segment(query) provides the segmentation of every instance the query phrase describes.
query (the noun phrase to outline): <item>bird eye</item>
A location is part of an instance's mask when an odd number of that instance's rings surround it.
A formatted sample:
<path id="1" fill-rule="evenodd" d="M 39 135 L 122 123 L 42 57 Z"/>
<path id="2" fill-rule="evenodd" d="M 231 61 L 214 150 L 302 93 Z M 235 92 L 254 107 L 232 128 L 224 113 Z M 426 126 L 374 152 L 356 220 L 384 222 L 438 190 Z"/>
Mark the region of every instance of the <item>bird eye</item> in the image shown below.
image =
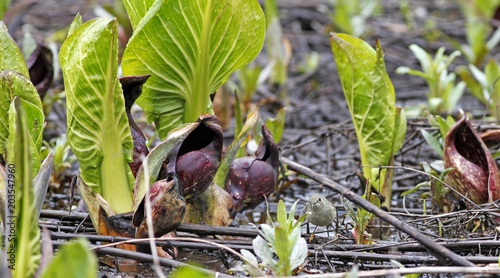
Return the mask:
<path id="1" fill-rule="evenodd" d="M 321 201 L 322 199 L 323 198 L 319 198 L 318 201 Z"/>

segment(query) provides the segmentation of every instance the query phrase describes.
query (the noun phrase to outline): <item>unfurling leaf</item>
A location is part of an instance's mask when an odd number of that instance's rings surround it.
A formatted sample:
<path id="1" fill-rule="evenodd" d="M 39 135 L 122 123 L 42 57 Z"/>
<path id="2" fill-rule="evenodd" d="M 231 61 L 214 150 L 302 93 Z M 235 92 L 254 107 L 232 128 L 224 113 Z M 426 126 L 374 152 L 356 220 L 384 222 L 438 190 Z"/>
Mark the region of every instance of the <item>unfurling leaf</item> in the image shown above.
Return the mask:
<path id="1" fill-rule="evenodd" d="M 8 137 L 9 139 L 9 112 L 11 104 L 15 97 L 22 99 L 23 107 L 28 108 L 27 114 L 29 123 L 29 130 L 32 137 L 35 148 L 39 152 L 42 142 L 42 128 L 44 120 L 42 103 L 36 89 L 27 77 L 17 72 L 9 70 L 0 71 L 0 154 L 3 154 L 5 159 Z M 32 174 L 35 175 L 38 171 L 34 165 L 34 170 Z M 38 159 L 38 167 L 40 162 Z"/>
<path id="2" fill-rule="evenodd" d="M 274 192 L 276 186 L 278 181 L 278 174 L 280 165 L 278 148 L 272 137 L 270 132 L 265 125 L 262 125 L 262 130 L 263 138 L 256 152 L 256 156 L 238 158 L 234 160 L 229 171 L 225 184 L 225 190 L 233 197 L 233 213 L 235 214 L 246 209 L 252 209 L 262 202 L 266 196 Z"/>
<path id="3" fill-rule="evenodd" d="M 446 178 L 450 186 L 476 203 L 479 204 L 496 201 L 500 196 L 500 172 L 492 156 L 484 143 L 475 131 L 471 124 L 464 117 L 451 128 L 445 139 L 444 156 L 444 164 L 446 168 L 454 168 L 447 174 Z"/>
<path id="4" fill-rule="evenodd" d="M 166 179 L 155 182 L 150 188 L 150 195 L 143 198 L 149 197 L 151 201 L 151 209 L 152 217 L 154 220 L 154 236 L 159 237 L 176 229 L 182 222 L 184 218 L 186 210 L 186 202 L 180 191 L 180 183 L 177 177 L 174 176 L 172 180 L 168 181 Z M 145 200 L 143 199 L 134 214 L 132 222 L 135 227 L 137 227 L 136 236 L 138 238 L 144 238 L 148 237 L 147 217 L 146 216 L 147 211 L 145 207 Z"/>

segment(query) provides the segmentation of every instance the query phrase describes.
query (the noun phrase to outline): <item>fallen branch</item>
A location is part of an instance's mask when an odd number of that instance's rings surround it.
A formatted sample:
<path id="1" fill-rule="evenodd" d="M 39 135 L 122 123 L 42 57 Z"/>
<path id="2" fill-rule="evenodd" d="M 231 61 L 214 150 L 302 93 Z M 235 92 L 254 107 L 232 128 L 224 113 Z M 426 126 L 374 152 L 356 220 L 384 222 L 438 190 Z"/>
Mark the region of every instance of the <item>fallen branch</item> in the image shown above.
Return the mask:
<path id="1" fill-rule="evenodd" d="M 309 177 L 338 193 L 358 206 L 374 214 L 381 219 L 387 222 L 416 240 L 426 247 L 434 256 L 440 260 L 447 260 L 455 265 L 462 266 L 475 266 L 474 264 L 425 236 L 400 220 L 372 204 L 358 195 L 339 184 L 325 177 L 302 165 L 283 157 L 280 157 L 281 162 L 287 165 L 289 169 L 301 174 Z"/>

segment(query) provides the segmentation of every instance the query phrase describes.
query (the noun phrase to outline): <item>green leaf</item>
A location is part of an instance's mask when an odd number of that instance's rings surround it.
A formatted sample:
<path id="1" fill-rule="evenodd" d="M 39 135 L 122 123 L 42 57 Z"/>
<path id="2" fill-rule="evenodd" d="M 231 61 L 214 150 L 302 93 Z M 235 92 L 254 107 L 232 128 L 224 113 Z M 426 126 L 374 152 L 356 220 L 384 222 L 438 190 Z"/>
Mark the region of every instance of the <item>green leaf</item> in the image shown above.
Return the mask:
<path id="1" fill-rule="evenodd" d="M 276 116 L 276 118 L 270 118 L 266 121 L 266 125 L 269 129 L 277 145 L 280 141 L 283 133 L 285 122 L 285 109 L 281 108 Z"/>
<path id="2" fill-rule="evenodd" d="M 96 255 L 89 248 L 87 240 L 83 238 L 80 238 L 76 241 L 63 245 L 47 267 L 41 276 L 41 278 L 77 277 L 82 278 L 92 278 L 97 277 L 98 272 L 98 261 Z"/>
<path id="3" fill-rule="evenodd" d="M 230 168 L 231 164 L 235 157 L 241 145 L 246 138 L 248 134 L 254 127 L 258 120 L 258 112 L 254 112 L 248 116 L 246 121 L 241 131 L 231 144 L 227 149 L 225 154 L 214 178 L 214 183 L 223 188 L 224 187 L 226 178 Z"/>
<path id="4" fill-rule="evenodd" d="M 275 229 L 272 227 L 266 224 L 263 224 L 260 226 L 262 230 L 261 235 L 273 246 L 275 245 L 276 239 Z"/>
<path id="5" fill-rule="evenodd" d="M 444 180 L 445 176 L 450 172 L 454 170 L 454 168 L 447 168 L 442 172 L 440 173 L 439 178 L 442 180 Z"/>
<path id="6" fill-rule="evenodd" d="M 130 212 L 132 205 L 132 194 L 134 179 L 127 162 L 132 161 L 133 143 L 125 110 L 125 103 L 117 74 L 118 66 L 118 27 L 115 19 L 97 19 L 88 22 L 77 29 L 62 45 L 60 53 L 60 61 L 66 90 L 68 123 L 68 141 L 80 164 L 82 179 L 96 192 L 100 193 L 109 203 L 116 213 Z"/>
<path id="7" fill-rule="evenodd" d="M 393 154 L 393 143 L 396 130 L 396 114 L 394 89 L 385 69 L 382 50 L 378 42 L 376 51 L 367 43 L 360 39 L 344 34 L 332 34 L 331 39 L 332 49 L 345 95 L 351 114 L 357 136 L 363 165 L 384 166 L 388 165 Z M 374 183 L 378 174 L 378 169 L 371 170 L 367 167 L 363 175 Z M 385 179 L 385 172 L 380 179 Z M 381 184 L 384 184 L 384 180 L 380 180 Z M 401 138 L 401 134 L 396 137 Z"/>
<path id="8" fill-rule="evenodd" d="M 187 265 L 177 268 L 174 272 L 170 273 L 168 277 L 173 278 L 210 278 L 214 277 L 214 276 L 200 270 L 201 266 L 193 265 L 200 268 L 197 269 L 188 265 Z M 257 276 L 261 273 L 256 272 Z M 250 271 L 253 275 L 252 269 L 250 269 Z M 247 252 L 251 254 L 251 253 L 247 251 Z"/>
<path id="9" fill-rule="evenodd" d="M 296 227 L 292 229 L 286 230 L 284 231 L 287 233 L 289 241 L 289 252 L 292 252 L 293 249 L 298 242 L 298 241 L 301 237 L 301 230 L 300 226 L 296 226 Z"/>
<path id="10" fill-rule="evenodd" d="M 235 134 L 240 134 L 243 128 L 243 117 L 244 117 L 242 112 L 240 99 L 239 96 L 238 91 L 235 91 L 234 95 L 235 99 L 234 109 L 235 119 Z M 236 154 L 236 158 L 244 157 L 246 154 L 246 144 L 248 140 L 245 140 L 240 146 Z"/>
<path id="11" fill-rule="evenodd" d="M 256 257 L 249 251 L 245 249 L 241 249 L 241 253 L 245 258 L 246 259 L 252 263 L 256 265 L 258 265 L 258 261 Z"/>
<path id="12" fill-rule="evenodd" d="M 8 156 L 10 159 L 6 169 L 6 173 L 8 178 L 7 188 L 15 197 L 15 207 L 8 206 L 6 212 L 6 228 L 11 230 L 7 232 L 14 235 L 13 239 L 10 236 L 5 238 L 5 246 L 8 246 L 6 252 L 15 251 L 15 255 L 14 266 L 11 261 L 8 265 L 13 267 L 12 278 L 32 277 L 38 268 L 41 256 L 40 235 L 40 231 L 38 225 L 38 216 L 32 182 L 30 140 L 28 132 L 28 125 L 27 118 L 20 99 L 16 98 L 12 103 L 9 113 L 15 117 L 15 125 L 10 126 L 11 140 L 12 138 Z"/>
<path id="13" fill-rule="evenodd" d="M 453 85 L 454 81 L 453 83 L 448 83 L 452 88 L 449 95 L 445 100 L 446 104 L 448 108 L 445 110 L 450 111 L 452 111 L 454 107 L 455 107 L 462 96 L 464 92 L 466 85 L 467 84 L 463 81 L 460 82 L 454 86 Z"/>
<path id="14" fill-rule="evenodd" d="M 153 74 L 143 87 L 143 93 L 136 102 L 148 112 L 148 121 L 154 120 L 161 139 L 165 139 L 169 131 L 183 123 L 195 122 L 201 114 L 209 112 L 211 94 L 228 79 L 233 72 L 247 64 L 257 56 L 263 46 L 265 23 L 263 12 L 257 0 L 211 1 L 203 0 L 181 1 L 176 0 L 156 1 L 153 5 L 151 1 L 135 1 L 130 0 L 125 3 L 134 28 L 134 35 L 130 40 L 124 54 L 122 65 L 124 75 L 134 75 Z"/>
<path id="15" fill-rule="evenodd" d="M 275 244 L 271 246 L 273 246 L 277 255 L 279 258 L 280 271 L 277 274 L 277 276 L 291 276 L 290 261 L 290 256 L 291 250 L 288 236 L 286 232 L 282 227 L 275 227 L 276 239 Z"/>
<path id="16" fill-rule="evenodd" d="M 3 20 L 5 15 L 5 14 L 9 8 L 9 7 L 11 0 L 4 0 L 0 2 L 0 20 Z"/>
<path id="17" fill-rule="evenodd" d="M 83 25 L 83 22 L 82 17 L 80 13 L 78 13 L 75 17 L 70 26 L 68 32 L 67 37 L 68 37 L 73 34 L 75 30 L 79 28 L 79 27 Z"/>
<path id="18" fill-rule="evenodd" d="M 273 270 L 276 266 L 277 268 L 277 263 L 273 258 L 273 254 L 270 247 L 269 248 L 268 242 L 264 240 L 261 236 L 257 236 L 252 242 L 253 249 L 257 256 L 266 264 L 273 267 Z"/>
<path id="19" fill-rule="evenodd" d="M 279 12 L 276 0 L 265 0 L 264 4 L 266 19 L 266 53 L 270 62 L 274 64 L 270 78 L 270 82 L 278 84 L 285 84 L 287 77 L 288 60 L 286 47 L 283 41 L 282 29 L 279 14 Z"/>
<path id="20" fill-rule="evenodd" d="M 261 73 L 266 74 L 261 67 L 253 65 L 251 63 L 244 67 L 243 67 L 237 71 L 238 80 L 240 84 L 240 87 L 242 91 L 242 99 L 244 103 L 250 102 L 256 90 L 261 83 L 262 82 Z M 235 111 L 236 116 L 237 115 Z"/>
<path id="21" fill-rule="evenodd" d="M 406 133 L 407 127 L 406 115 L 404 109 L 397 107 L 396 110 L 395 128 L 392 153 L 395 154 L 400 150 L 404 142 L 405 137 Z"/>
<path id="22" fill-rule="evenodd" d="M 42 129 L 44 121 L 43 113 L 40 114 L 43 108 L 39 95 L 36 89 L 28 78 L 20 73 L 9 70 L 0 72 L 0 154 L 4 154 L 7 146 L 7 142 L 9 135 L 9 111 L 11 104 L 15 97 L 18 97 L 23 100 L 22 105 L 25 107 L 31 106 L 27 111 L 29 119 L 30 133 L 36 144 L 38 152 L 40 151 L 42 139 Z M 35 170 L 34 175 L 39 171 Z M 35 125 L 35 119 L 37 122 Z"/>
<path id="23" fill-rule="evenodd" d="M 290 258 L 290 263 L 291 269 L 292 271 L 303 264 L 308 254 L 308 250 L 306 240 L 303 238 L 299 238 L 292 251 Z"/>
<path id="24" fill-rule="evenodd" d="M 295 218 L 295 216 L 296 206 L 299 200 L 296 200 L 292 205 L 288 214 L 287 223 L 287 231 L 291 231 L 292 227 L 293 221 Z M 299 220 L 298 222 L 300 222 Z"/>
<path id="25" fill-rule="evenodd" d="M 486 66 L 485 65 L 485 70 L 484 72 L 488 81 L 484 84 L 488 86 L 488 92 L 490 88 L 489 88 L 497 79 L 500 75 L 500 71 L 499 66 L 495 60 L 493 59 L 489 59 L 489 60 Z"/>
<path id="26" fill-rule="evenodd" d="M 258 261 L 256 257 L 249 251 L 245 249 L 241 249 L 240 251 L 243 256 L 246 260 L 251 262 L 252 264 L 256 266 L 258 265 Z M 262 275 L 263 274 L 259 271 L 261 270 L 256 269 L 246 262 L 244 263 L 247 263 L 248 268 L 244 268 L 250 273 L 250 275 L 254 277 L 258 277 Z M 190 278 L 192 277 L 191 275 Z"/>
<path id="27" fill-rule="evenodd" d="M 21 51 L 15 42 L 9 34 L 7 29 L 3 21 L 0 21 L 0 71 L 8 70 L 12 70 L 20 73 L 25 76 L 29 78 L 29 73 L 23 55 Z"/>
<path id="28" fill-rule="evenodd" d="M 422 161 L 424 162 L 421 162 L 421 166 L 423 167 L 425 173 L 430 174 L 432 174 L 431 170 L 432 172 L 432 170 L 428 163 L 426 161 Z"/>
<path id="29" fill-rule="evenodd" d="M 430 186 L 430 182 L 429 181 L 425 181 L 420 183 L 413 188 L 409 190 L 403 192 L 400 196 L 403 197 L 407 195 L 413 194 L 414 193 L 419 190 L 422 186 Z"/>
<path id="30" fill-rule="evenodd" d="M 32 170 L 31 169 L 32 180 L 36 176 L 41 166 L 40 157 L 40 152 L 42 132 L 42 127 L 44 119 L 42 111 L 34 105 L 26 101 L 16 97 L 11 104 L 9 112 L 9 137 L 8 141 L 9 149 L 14 150 L 17 143 L 18 145 L 18 138 L 16 138 L 16 131 L 11 128 L 16 128 L 17 122 L 17 111 L 14 102 L 19 102 L 19 105 L 23 107 L 24 114 L 26 115 L 26 119 L 28 132 L 27 139 L 29 146 Z M 14 159 L 8 156 L 8 164 Z"/>
<path id="31" fill-rule="evenodd" d="M 38 173 L 33 180 L 33 185 L 36 202 L 37 217 L 39 217 L 45 198 L 47 191 L 50 182 L 54 157 L 51 151 L 41 165 Z"/>
<path id="32" fill-rule="evenodd" d="M 147 14 L 148 11 L 151 7 L 157 1 L 153 0 L 123 0 L 124 4 L 130 19 L 133 29 L 136 29 L 138 26 L 143 17 Z M 158 6 L 158 3 L 157 5 L 154 6 Z"/>
<path id="33" fill-rule="evenodd" d="M 287 223 L 287 214 L 285 205 L 283 201 L 283 200 L 280 199 L 277 210 L 277 218 L 278 222 L 282 228 L 286 231 L 288 226 Z"/>
<path id="34" fill-rule="evenodd" d="M 415 56 L 419 61 L 423 70 L 423 72 L 428 72 L 431 70 L 431 66 L 433 63 L 433 61 L 430 55 L 423 49 L 419 46 L 415 44 L 410 44 L 409 49 L 413 52 Z M 439 49 L 436 55 L 437 56 L 439 52 Z"/>
<path id="35" fill-rule="evenodd" d="M 449 125 L 447 121 L 445 121 L 442 117 L 438 116 L 436 116 L 436 118 L 438 122 L 440 130 L 440 131 L 442 138 L 445 138 L 449 131 L 451 126 Z"/>
<path id="36" fill-rule="evenodd" d="M 421 132 L 424 138 L 434 150 L 437 153 L 441 156 L 443 156 L 443 144 L 439 141 L 437 137 L 424 130 L 421 130 Z"/>

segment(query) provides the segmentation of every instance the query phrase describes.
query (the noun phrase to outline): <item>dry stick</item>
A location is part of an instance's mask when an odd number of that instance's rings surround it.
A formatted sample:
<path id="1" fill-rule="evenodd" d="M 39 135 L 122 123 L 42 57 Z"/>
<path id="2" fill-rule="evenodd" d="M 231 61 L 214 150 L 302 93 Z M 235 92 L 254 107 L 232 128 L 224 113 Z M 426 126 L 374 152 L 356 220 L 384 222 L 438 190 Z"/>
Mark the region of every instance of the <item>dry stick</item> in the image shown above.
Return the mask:
<path id="1" fill-rule="evenodd" d="M 474 264 L 425 236 L 400 220 L 372 204 L 358 195 L 339 184 L 327 178 L 322 176 L 310 169 L 286 158 L 280 157 L 281 162 L 287 165 L 289 169 L 309 177 L 340 194 L 360 207 L 372 213 L 418 241 L 428 249 L 436 258 L 445 260 L 446 259 L 450 260 L 453 264 L 461 266 L 475 266 Z"/>

